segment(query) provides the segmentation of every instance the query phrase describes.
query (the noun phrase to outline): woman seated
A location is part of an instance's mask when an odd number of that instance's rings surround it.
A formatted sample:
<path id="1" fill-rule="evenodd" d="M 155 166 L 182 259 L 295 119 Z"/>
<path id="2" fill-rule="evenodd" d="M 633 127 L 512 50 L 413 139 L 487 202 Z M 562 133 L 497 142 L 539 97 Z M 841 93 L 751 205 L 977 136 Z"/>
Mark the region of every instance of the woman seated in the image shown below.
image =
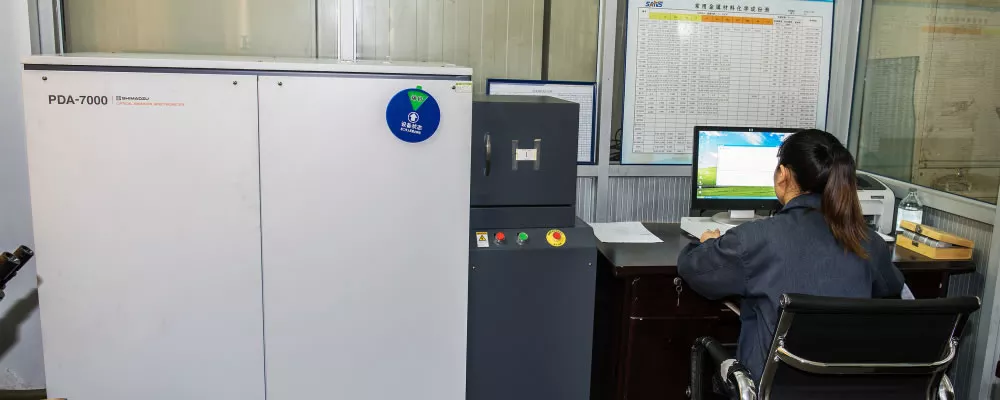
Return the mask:
<path id="1" fill-rule="evenodd" d="M 740 225 L 722 235 L 717 231 L 704 232 L 700 244 L 691 244 L 683 250 L 679 260 L 679 274 L 695 291 L 710 299 L 741 296 L 741 327 L 737 357 L 759 383 L 778 320 L 780 296 L 787 293 L 860 298 L 899 297 L 904 285 L 901 273 L 892 263 L 892 250 L 865 222 L 858 199 L 855 163 L 847 149 L 832 134 L 818 130 L 805 130 L 789 136 L 780 147 L 774 181 L 775 192 L 783 208 L 773 217 Z"/>

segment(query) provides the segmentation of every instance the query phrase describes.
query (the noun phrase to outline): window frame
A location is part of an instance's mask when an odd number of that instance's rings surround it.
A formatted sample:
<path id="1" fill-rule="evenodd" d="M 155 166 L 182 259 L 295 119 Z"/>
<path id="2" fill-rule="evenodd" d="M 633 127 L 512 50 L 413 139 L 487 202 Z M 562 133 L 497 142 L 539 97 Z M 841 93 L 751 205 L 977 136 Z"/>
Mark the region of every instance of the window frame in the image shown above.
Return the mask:
<path id="1" fill-rule="evenodd" d="M 997 216 L 997 206 L 989 203 L 916 184 L 884 176 L 875 172 L 865 170 L 859 166 L 860 170 L 875 176 L 889 187 L 897 198 L 904 198 L 911 189 L 916 189 L 920 199 L 925 206 L 945 211 L 966 218 L 989 224 L 994 224 Z M 858 18 L 856 26 L 858 26 L 855 43 L 857 51 L 855 61 L 853 90 L 844 97 L 850 101 L 847 129 L 848 147 L 852 155 L 857 158 L 860 147 L 860 118 L 854 118 L 861 115 L 866 75 L 871 29 L 871 18 L 875 0 L 852 0 L 861 2 L 860 13 L 854 17 Z M 1000 190 L 998 190 L 998 199 L 1000 199 Z"/>
<path id="2" fill-rule="evenodd" d="M 968 387 L 964 389 L 969 391 L 968 398 L 986 398 L 996 381 L 993 372 L 997 358 L 1000 353 L 1000 322 L 995 322 L 996 316 L 1000 311 L 1000 267 L 1000 236 L 994 227 L 991 243 L 976 244 L 990 251 L 984 282 L 982 308 L 979 313 L 976 342 L 969 344 L 977 350 L 972 358 L 972 374 Z M 991 225 L 995 227 L 1000 225 L 1000 216 L 996 205 L 902 181 L 872 173 L 890 188 L 898 199 L 904 197 L 910 189 L 916 189 L 925 206 Z M 851 97 L 850 120 L 848 139 L 848 148 L 856 158 L 860 143 L 860 119 L 852 117 L 860 114 L 864 89 L 871 30 L 871 17 L 874 0 L 860 0 L 862 4 L 859 22 L 855 76 L 854 93 Z M 998 190 L 998 200 L 1000 200 L 1000 190 Z"/>

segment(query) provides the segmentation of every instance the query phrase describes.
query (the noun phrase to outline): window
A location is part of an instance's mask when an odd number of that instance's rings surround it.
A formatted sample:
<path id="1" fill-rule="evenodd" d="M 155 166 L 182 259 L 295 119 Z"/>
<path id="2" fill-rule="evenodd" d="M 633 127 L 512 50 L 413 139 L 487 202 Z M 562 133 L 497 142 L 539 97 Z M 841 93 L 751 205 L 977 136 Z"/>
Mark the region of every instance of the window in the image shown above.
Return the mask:
<path id="1" fill-rule="evenodd" d="M 596 78 L 600 0 L 212 0 L 76 0 L 63 2 L 67 52 L 139 52 L 336 58 L 339 38 L 339 1 L 353 1 L 355 9 L 357 57 L 364 60 L 420 61 L 451 63 L 474 68 L 477 92 L 484 93 L 486 78 L 503 78 L 594 82 Z"/>
<path id="2" fill-rule="evenodd" d="M 356 5 L 358 58 L 368 60 L 415 61 L 444 62 L 473 67 L 476 93 L 485 93 L 485 80 L 493 78 L 576 81 L 592 82 L 596 80 L 600 0 L 357 0 Z"/>
<path id="3" fill-rule="evenodd" d="M 338 45 L 351 28 L 342 25 L 341 5 L 353 5 L 355 56 L 361 60 L 446 63 L 473 68 L 474 91 L 485 94 L 487 79 L 508 79 L 566 81 L 591 83 L 597 80 L 601 0 L 178 0 L 76 0 L 63 2 L 67 52 L 115 52 L 339 58 Z M 581 140 L 581 146 L 595 146 L 596 138 L 588 142 Z"/>
<path id="4" fill-rule="evenodd" d="M 858 168 L 895 179 L 995 204 L 1000 182 L 1000 0 L 964 0 L 950 1 L 874 0 L 870 10 L 866 9 L 860 46 L 858 75 L 852 119 L 852 140 L 856 139 Z"/>
<path id="5" fill-rule="evenodd" d="M 67 52 L 133 52 L 265 56 L 316 57 L 317 47 L 315 0 L 223 0 L 219 1 L 185 0 L 74 0 L 63 2 Z"/>

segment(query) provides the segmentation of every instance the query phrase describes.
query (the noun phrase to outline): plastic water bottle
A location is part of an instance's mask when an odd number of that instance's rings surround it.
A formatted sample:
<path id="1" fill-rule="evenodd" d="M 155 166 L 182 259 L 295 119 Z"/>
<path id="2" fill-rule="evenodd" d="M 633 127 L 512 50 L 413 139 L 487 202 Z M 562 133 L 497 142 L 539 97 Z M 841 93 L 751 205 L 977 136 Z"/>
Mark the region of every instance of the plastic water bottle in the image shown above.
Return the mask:
<path id="1" fill-rule="evenodd" d="M 918 197 L 916 189 L 910 189 L 908 194 L 900 203 L 898 207 L 896 231 L 901 231 L 900 222 L 904 220 L 913 222 L 917 224 L 922 224 L 923 210 L 923 206 Z"/>

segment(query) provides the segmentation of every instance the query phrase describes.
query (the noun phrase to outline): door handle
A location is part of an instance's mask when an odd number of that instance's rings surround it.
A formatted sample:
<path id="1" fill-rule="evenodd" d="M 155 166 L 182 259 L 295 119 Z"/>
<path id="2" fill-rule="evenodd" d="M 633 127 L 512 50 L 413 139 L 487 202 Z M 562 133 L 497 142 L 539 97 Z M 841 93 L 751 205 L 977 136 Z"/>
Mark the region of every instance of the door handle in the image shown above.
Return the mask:
<path id="1" fill-rule="evenodd" d="M 489 133 L 484 134 L 485 150 L 485 157 L 484 176 L 489 176 L 491 169 L 491 158 L 492 154 L 491 137 Z"/>

